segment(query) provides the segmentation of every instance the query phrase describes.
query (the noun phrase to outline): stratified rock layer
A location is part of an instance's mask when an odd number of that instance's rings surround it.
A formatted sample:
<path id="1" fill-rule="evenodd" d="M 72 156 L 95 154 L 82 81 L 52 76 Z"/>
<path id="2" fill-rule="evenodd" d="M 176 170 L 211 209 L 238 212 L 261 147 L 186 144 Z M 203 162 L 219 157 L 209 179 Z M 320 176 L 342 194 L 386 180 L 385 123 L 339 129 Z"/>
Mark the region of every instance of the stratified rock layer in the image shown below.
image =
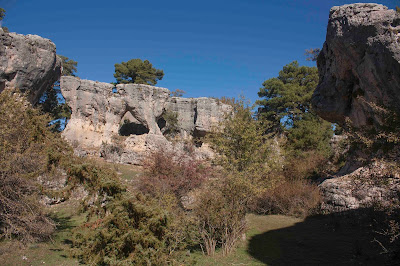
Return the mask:
<path id="1" fill-rule="evenodd" d="M 49 40 L 36 35 L 24 35 L 13 33 L 6 33 L 0 28 L 0 93 L 6 88 L 18 89 L 23 92 L 27 92 L 28 99 L 33 104 L 37 102 L 45 90 L 51 86 L 57 81 L 61 74 L 61 59 L 56 56 L 56 46 Z"/>
<path id="2" fill-rule="evenodd" d="M 167 148 L 172 145 L 163 135 L 167 123 L 163 117 L 166 112 L 175 113 L 178 119 L 177 126 L 180 136 L 187 139 L 196 136 L 202 136 L 218 125 L 231 110 L 231 106 L 222 103 L 215 99 L 209 98 L 187 98 L 171 97 L 168 89 L 138 84 L 120 84 L 115 87 L 111 84 L 78 79 L 74 77 L 61 77 L 61 91 L 72 111 L 72 115 L 70 120 L 62 134 L 68 140 L 75 146 L 85 151 L 103 149 L 99 152 L 113 162 L 139 164 L 142 157 L 151 150 L 159 148 Z"/>
<path id="3" fill-rule="evenodd" d="M 318 66 L 320 77 L 320 82 L 314 93 L 312 101 L 315 109 L 320 116 L 328 121 L 343 124 L 348 117 L 354 126 L 358 127 L 366 125 L 376 126 L 381 123 L 378 110 L 381 106 L 400 114 L 400 14 L 382 5 L 376 4 L 353 4 L 331 8 L 327 31 L 326 41 L 318 58 Z"/>

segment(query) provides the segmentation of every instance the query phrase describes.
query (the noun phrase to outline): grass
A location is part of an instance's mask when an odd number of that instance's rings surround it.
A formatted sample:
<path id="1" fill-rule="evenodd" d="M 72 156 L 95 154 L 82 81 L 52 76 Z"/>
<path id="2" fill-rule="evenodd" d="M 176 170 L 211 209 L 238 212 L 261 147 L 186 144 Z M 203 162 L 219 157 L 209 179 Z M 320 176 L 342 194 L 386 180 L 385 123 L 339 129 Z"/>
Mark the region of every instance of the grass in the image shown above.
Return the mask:
<path id="1" fill-rule="evenodd" d="M 191 254 L 189 258 L 190 264 L 201 265 L 327 265 L 379 265 L 383 258 L 379 256 L 380 249 L 372 241 L 371 235 L 367 234 L 365 228 L 356 223 L 353 218 L 347 218 L 343 216 L 334 216 L 330 215 L 307 218 L 303 219 L 280 215 L 258 215 L 250 214 L 246 216 L 248 227 L 245 240 L 241 242 L 233 253 L 225 257 L 219 252 L 213 257 L 206 256 L 198 251 Z M 75 215 L 76 206 L 63 203 L 53 209 L 54 214 L 53 218 L 58 224 L 56 233 L 50 242 L 34 244 L 22 249 L 16 241 L 7 241 L 0 243 L 0 265 L 79 265 L 78 261 L 69 255 L 70 245 L 71 229 L 85 221 L 85 215 Z"/>
<path id="2" fill-rule="evenodd" d="M 384 258 L 378 245 L 372 241 L 373 237 L 370 230 L 365 230 L 369 225 L 357 223 L 356 214 L 362 215 L 362 211 L 356 213 L 350 212 L 343 215 L 330 215 L 310 217 L 303 219 L 280 215 L 257 215 L 251 214 L 247 215 L 248 229 L 245 239 L 231 255 L 224 257 L 219 253 L 213 257 L 204 256 L 200 253 L 195 253 L 194 257 L 198 265 L 382 265 Z"/>
<path id="3" fill-rule="evenodd" d="M 122 165 L 116 165 L 114 166 L 121 179 L 125 181 L 133 181 L 141 174 L 142 170 L 142 168 L 138 166 L 130 165 L 124 165 L 120 164 Z"/>
<path id="4" fill-rule="evenodd" d="M 357 213 L 347 213 L 340 215 L 328 215 L 301 219 L 282 215 L 260 215 L 250 214 L 246 216 L 248 229 L 246 233 L 246 239 L 239 243 L 236 250 L 228 256 L 224 256 L 219 252 L 213 257 L 204 256 L 200 251 L 193 252 L 188 259 L 196 265 L 327 265 L 379 265 L 382 261 L 379 247 L 372 240 L 371 230 L 367 228 L 368 222 L 358 222 L 354 217 L 365 215 L 362 209 Z M 6 241 L 0 242 L 0 265 L 80 265 L 78 261 L 70 256 L 70 242 L 72 229 L 85 221 L 85 214 L 77 215 L 78 203 L 71 200 L 51 207 L 52 216 L 57 224 L 57 230 L 51 241 L 33 244 L 27 247 L 22 247 L 17 241 Z M 119 172 L 120 177 L 125 183 L 133 185 L 142 171 L 137 166 L 107 164 Z"/>
<path id="5" fill-rule="evenodd" d="M 51 216 L 57 224 L 57 230 L 50 241 L 32 244 L 25 247 L 15 241 L 8 241 L 0 242 L 0 265 L 8 266 L 21 265 L 58 265 L 69 266 L 80 265 L 78 261 L 70 256 L 70 244 L 71 230 L 84 221 L 86 215 L 78 215 L 74 212 L 77 208 L 77 203 L 73 204 L 70 203 L 66 204 L 64 203 L 57 206 L 54 206 L 51 211 Z"/>
<path id="6" fill-rule="evenodd" d="M 265 263 L 254 257 L 249 253 L 250 243 L 251 239 L 266 232 L 293 226 L 297 223 L 303 221 L 302 219 L 280 215 L 267 215 L 269 216 L 249 214 L 246 218 L 248 226 L 248 230 L 246 234 L 246 240 L 241 242 L 233 253 L 228 256 L 224 257 L 219 252 L 213 257 L 209 257 L 205 256 L 200 253 L 195 253 L 194 257 L 197 266 L 198 265 L 265 265 Z M 259 244 L 259 249 L 255 250 L 257 254 L 275 259 L 280 257 L 282 253 L 279 247 L 278 239 L 274 238 L 271 238 Z"/>
<path id="7" fill-rule="evenodd" d="M 96 162 L 97 161 L 102 164 L 102 165 L 107 166 L 111 169 L 115 170 L 118 174 L 122 181 L 129 182 L 134 182 L 143 171 L 142 167 L 140 166 L 124 164 L 119 164 L 107 162 L 97 158 Z"/>

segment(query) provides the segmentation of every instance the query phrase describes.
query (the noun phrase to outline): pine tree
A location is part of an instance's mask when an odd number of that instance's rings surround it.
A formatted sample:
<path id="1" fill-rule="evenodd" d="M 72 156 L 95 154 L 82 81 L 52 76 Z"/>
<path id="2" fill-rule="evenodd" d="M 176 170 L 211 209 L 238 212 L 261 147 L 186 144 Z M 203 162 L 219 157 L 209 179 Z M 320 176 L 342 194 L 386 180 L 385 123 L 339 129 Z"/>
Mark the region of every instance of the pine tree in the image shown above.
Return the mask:
<path id="1" fill-rule="evenodd" d="M 117 84 L 121 83 L 123 84 L 132 83 L 152 85 L 156 85 L 157 81 L 162 79 L 164 75 L 163 70 L 153 68 L 152 64 L 147 60 L 142 61 L 141 59 L 132 59 L 127 62 L 123 62 L 119 64 L 115 64 L 115 72 L 114 76 L 117 80 Z"/>

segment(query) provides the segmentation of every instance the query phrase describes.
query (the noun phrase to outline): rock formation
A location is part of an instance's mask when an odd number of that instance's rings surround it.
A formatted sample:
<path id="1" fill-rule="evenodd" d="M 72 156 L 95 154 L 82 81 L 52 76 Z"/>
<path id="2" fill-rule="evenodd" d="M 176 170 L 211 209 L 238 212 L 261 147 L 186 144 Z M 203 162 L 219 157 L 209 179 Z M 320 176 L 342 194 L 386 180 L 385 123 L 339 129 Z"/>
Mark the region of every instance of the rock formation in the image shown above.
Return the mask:
<path id="1" fill-rule="evenodd" d="M 56 46 L 49 40 L 36 35 L 24 35 L 13 33 L 6 33 L 0 28 L 0 93 L 6 88 L 17 88 L 23 92 L 27 92 L 28 98 L 31 103 L 36 103 L 45 90 L 56 82 L 61 74 L 61 59 L 56 56 Z"/>
<path id="2" fill-rule="evenodd" d="M 353 125 L 357 127 L 368 125 L 378 125 L 382 122 L 376 108 L 383 107 L 400 114 L 400 14 L 382 5 L 376 4 L 351 4 L 338 7 L 333 7 L 330 12 L 326 40 L 317 62 L 320 76 L 320 82 L 314 93 L 312 101 L 315 109 L 320 116 L 328 121 L 343 124 L 346 118 L 350 119 Z"/>
<path id="3" fill-rule="evenodd" d="M 211 98 L 187 98 L 171 97 L 168 89 L 138 84 L 120 84 L 115 87 L 111 84 L 78 79 L 74 77 L 61 77 L 61 91 L 72 111 L 71 118 L 62 135 L 75 146 L 86 152 L 100 152 L 102 156 L 114 162 L 138 164 L 144 154 L 159 147 L 167 148 L 172 145 L 164 136 L 169 125 L 165 118 L 166 113 L 175 115 L 177 119 L 175 127 L 179 135 L 185 139 L 202 136 L 213 129 L 231 110 L 230 106 Z"/>
<path id="4" fill-rule="evenodd" d="M 315 110 L 323 118 L 331 122 L 343 124 L 348 118 L 354 127 L 358 128 L 366 126 L 379 129 L 384 121 L 380 110 L 386 110 L 400 114 L 400 13 L 378 4 L 352 4 L 332 8 L 330 12 L 326 40 L 317 62 L 320 76 L 319 84 L 314 93 L 312 101 Z M 389 203 L 400 190 L 400 177 L 392 174 L 397 171 L 389 171 L 392 167 L 383 162 L 376 160 L 372 163 L 363 167 L 349 160 L 337 176 L 326 180 L 320 184 L 324 199 L 323 209 L 327 211 L 340 211 L 370 206 L 376 203 L 383 204 Z"/>
<path id="5" fill-rule="evenodd" d="M 400 189 L 400 177 L 398 171 L 397 173 L 393 171 L 392 166 L 382 162 L 376 161 L 370 165 L 361 167 L 349 174 L 343 176 L 326 179 L 320 186 L 324 199 L 322 209 L 328 212 L 337 212 L 366 207 L 370 207 L 375 205 L 384 206 L 389 206 L 398 196 Z"/>

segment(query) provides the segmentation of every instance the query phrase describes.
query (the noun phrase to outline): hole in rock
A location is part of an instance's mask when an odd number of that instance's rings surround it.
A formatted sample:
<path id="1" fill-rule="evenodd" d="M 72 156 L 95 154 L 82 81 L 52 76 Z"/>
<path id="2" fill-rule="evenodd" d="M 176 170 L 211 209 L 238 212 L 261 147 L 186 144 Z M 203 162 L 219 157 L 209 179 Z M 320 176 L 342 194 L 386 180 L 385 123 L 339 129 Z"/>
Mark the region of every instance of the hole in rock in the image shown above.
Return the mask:
<path id="1" fill-rule="evenodd" d="M 112 93 L 117 93 L 118 91 L 116 87 L 112 88 Z"/>
<path id="2" fill-rule="evenodd" d="M 161 131 L 163 128 L 165 128 L 166 124 L 166 120 L 162 117 L 161 117 L 157 120 L 157 124 Z"/>
<path id="3" fill-rule="evenodd" d="M 121 126 L 119 130 L 119 134 L 122 136 L 139 135 L 141 135 L 149 133 L 149 129 L 145 126 L 141 124 L 135 123 L 136 122 L 125 121 L 123 125 Z"/>
<path id="4" fill-rule="evenodd" d="M 194 142 L 195 147 L 199 148 L 202 147 L 203 143 L 203 141 L 202 141 L 198 138 L 194 138 L 193 142 Z"/>
<path id="5" fill-rule="evenodd" d="M 0 92 L 2 92 L 5 88 L 5 82 L 0 82 Z"/>
<path id="6" fill-rule="evenodd" d="M 193 132 L 193 137 L 196 138 L 201 138 L 206 136 L 206 132 L 201 130 L 198 130 L 196 127 Z"/>
<path id="7" fill-rule="evenodd" d="M 193 132 L 193 135 L 194 143 L 197 148 L 202 147 L 203 143 L 202 138 L 206 136 L 206 132 L 204 131 L 198 130 L 196 127 Z"/>

